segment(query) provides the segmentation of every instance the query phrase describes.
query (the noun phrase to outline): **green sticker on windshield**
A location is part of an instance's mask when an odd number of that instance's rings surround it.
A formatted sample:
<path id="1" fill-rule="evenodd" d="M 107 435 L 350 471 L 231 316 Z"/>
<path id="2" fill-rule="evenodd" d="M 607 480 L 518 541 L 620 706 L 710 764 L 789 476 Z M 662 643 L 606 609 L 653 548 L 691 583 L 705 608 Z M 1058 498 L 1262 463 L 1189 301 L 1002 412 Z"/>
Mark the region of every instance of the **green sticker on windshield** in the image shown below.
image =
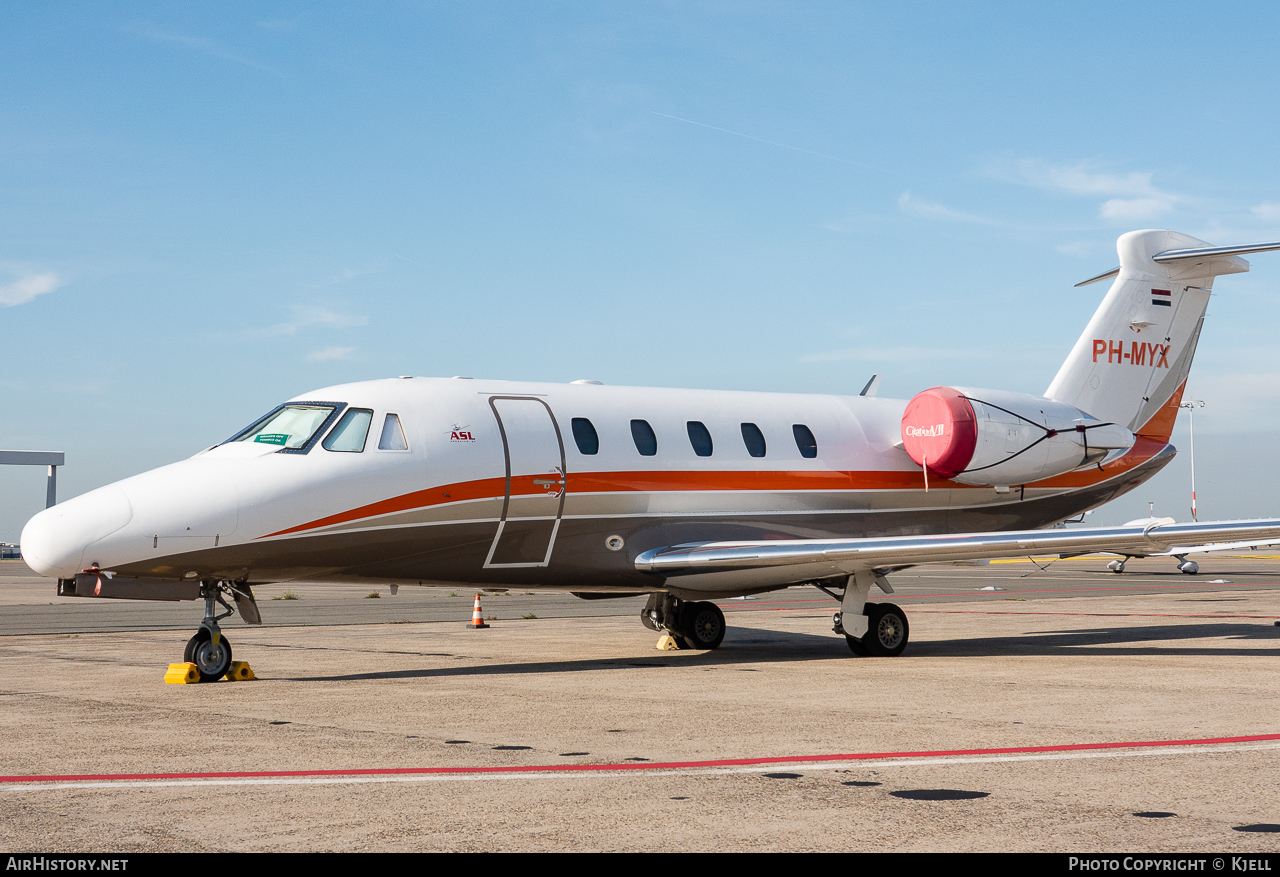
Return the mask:
<path id="1" fill-rule="evenodd" d="M 265 443 L 279 445 L 285 445 L 291 437 L 287 434 L 274 433 L 272 434 L 259 434 L 253 440 L 258 443 Z"/>

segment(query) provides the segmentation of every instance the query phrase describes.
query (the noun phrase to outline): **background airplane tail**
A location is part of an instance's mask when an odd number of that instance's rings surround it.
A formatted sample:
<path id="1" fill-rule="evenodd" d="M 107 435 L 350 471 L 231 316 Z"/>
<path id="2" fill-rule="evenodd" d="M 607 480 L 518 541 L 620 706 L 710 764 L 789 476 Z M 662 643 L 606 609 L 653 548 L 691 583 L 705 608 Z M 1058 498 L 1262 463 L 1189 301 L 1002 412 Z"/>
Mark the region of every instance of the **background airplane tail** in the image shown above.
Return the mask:
<path id="1" fill-rule="evenodd" d="M 1204 320 L 1215 276 L 1249 271 L 1249 263 L 1234 253 L 1271 249 L 1278 245 L 1256 245 L 1245 247 L 1214 247 L 1196 238 L 1166 230 L 1139 230 L 1122 235 L 1117 242 L 1121 266 L 1081 285 L 1115 276 L 1114 283 L 1044 395 L 1073 406 L 1103 420 L 1124 426 L 1137 435 L 1169 440 Z"/>

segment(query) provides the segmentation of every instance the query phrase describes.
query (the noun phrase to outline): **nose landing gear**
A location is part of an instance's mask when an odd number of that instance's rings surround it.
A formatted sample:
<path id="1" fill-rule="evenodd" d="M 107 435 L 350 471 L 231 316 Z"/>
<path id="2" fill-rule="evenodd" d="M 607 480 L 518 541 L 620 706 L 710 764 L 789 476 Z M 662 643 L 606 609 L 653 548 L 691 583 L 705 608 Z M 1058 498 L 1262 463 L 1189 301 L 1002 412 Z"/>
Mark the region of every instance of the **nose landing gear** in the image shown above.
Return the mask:
<path id="1" fill-rule="evenodd" d="M 184 661 L 195 664 L 202 682 L 214 681 L 222 677 L 229 671 L 232 661 L 232 650 L 230 642 L 221 633 L 212 633 L 202 626 L 188 642 L 184 651 Z"/>
<path id="2" fill-rule="evenodd" d="M 235 612 L 223 597 L 223 592 L 232 594 L 239 604 L 241 597 L 231 584 L 223 581 L 214 582 L 202 581 L 199 594 L 205 600 L 205 616 L 196 632 L 187 643 L 184 652 L 184 660 L 195 665 L 202 682 L 214 681 L 223 677 L 232 668 L 232 646 L 221 632 L 218 622 Z M 223 607 L 226 611 L 215 615 L 215 603 Z"/>

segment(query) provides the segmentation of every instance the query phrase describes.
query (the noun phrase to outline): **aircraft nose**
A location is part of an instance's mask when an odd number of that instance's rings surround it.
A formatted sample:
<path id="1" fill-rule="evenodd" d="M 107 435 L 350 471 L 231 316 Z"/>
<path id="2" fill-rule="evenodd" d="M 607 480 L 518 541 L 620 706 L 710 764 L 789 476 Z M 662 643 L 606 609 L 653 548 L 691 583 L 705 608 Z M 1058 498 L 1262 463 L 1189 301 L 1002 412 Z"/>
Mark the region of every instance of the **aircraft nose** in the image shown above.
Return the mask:
<path id="1" fill-rule="evenodd" d="M 132 519 L 133 511 L 127 495 L 121 488 L 112 485 L 95 490 L 38 513 L 24 527 L 20 539 L 22 557 L 32 569 L 44 576 L 70 578 L 83 569 L 84 555 L 88 546 L 124 527 Z"/>

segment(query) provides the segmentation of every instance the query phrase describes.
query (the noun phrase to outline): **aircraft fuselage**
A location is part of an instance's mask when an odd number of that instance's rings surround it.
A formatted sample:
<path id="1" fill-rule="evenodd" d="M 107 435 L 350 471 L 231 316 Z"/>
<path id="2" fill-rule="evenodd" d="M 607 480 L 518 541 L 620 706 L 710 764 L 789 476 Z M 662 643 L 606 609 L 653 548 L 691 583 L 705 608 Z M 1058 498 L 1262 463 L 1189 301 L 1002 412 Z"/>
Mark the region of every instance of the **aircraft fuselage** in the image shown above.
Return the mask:
<path id="1" fill-rule="evenodd" d="M 92 566 L 137 578 L 279 582 L 292 580 L 531 587 L 619 593 L 664 588 L 663 576 L 636 570 L 633 559 L 646 550 L 692 542 L 913 535 L 1040 528 L 1125 493 L 1160 470 L 1174 455 L 1166 440 L 1141 439 L 1119 459 L 1031 484 L 990 488 L 929 478 L 900 446 L 905 401 L 853 396 L 686 390 L 408 377 L 318 389 L 281 406 L 310 417 L 308 437 L 272 432 L 270 422 L 191 458 L 79 496 L 34 518 L 23 537 L 24 557 L 42 574 L 66 578 Z"/>

